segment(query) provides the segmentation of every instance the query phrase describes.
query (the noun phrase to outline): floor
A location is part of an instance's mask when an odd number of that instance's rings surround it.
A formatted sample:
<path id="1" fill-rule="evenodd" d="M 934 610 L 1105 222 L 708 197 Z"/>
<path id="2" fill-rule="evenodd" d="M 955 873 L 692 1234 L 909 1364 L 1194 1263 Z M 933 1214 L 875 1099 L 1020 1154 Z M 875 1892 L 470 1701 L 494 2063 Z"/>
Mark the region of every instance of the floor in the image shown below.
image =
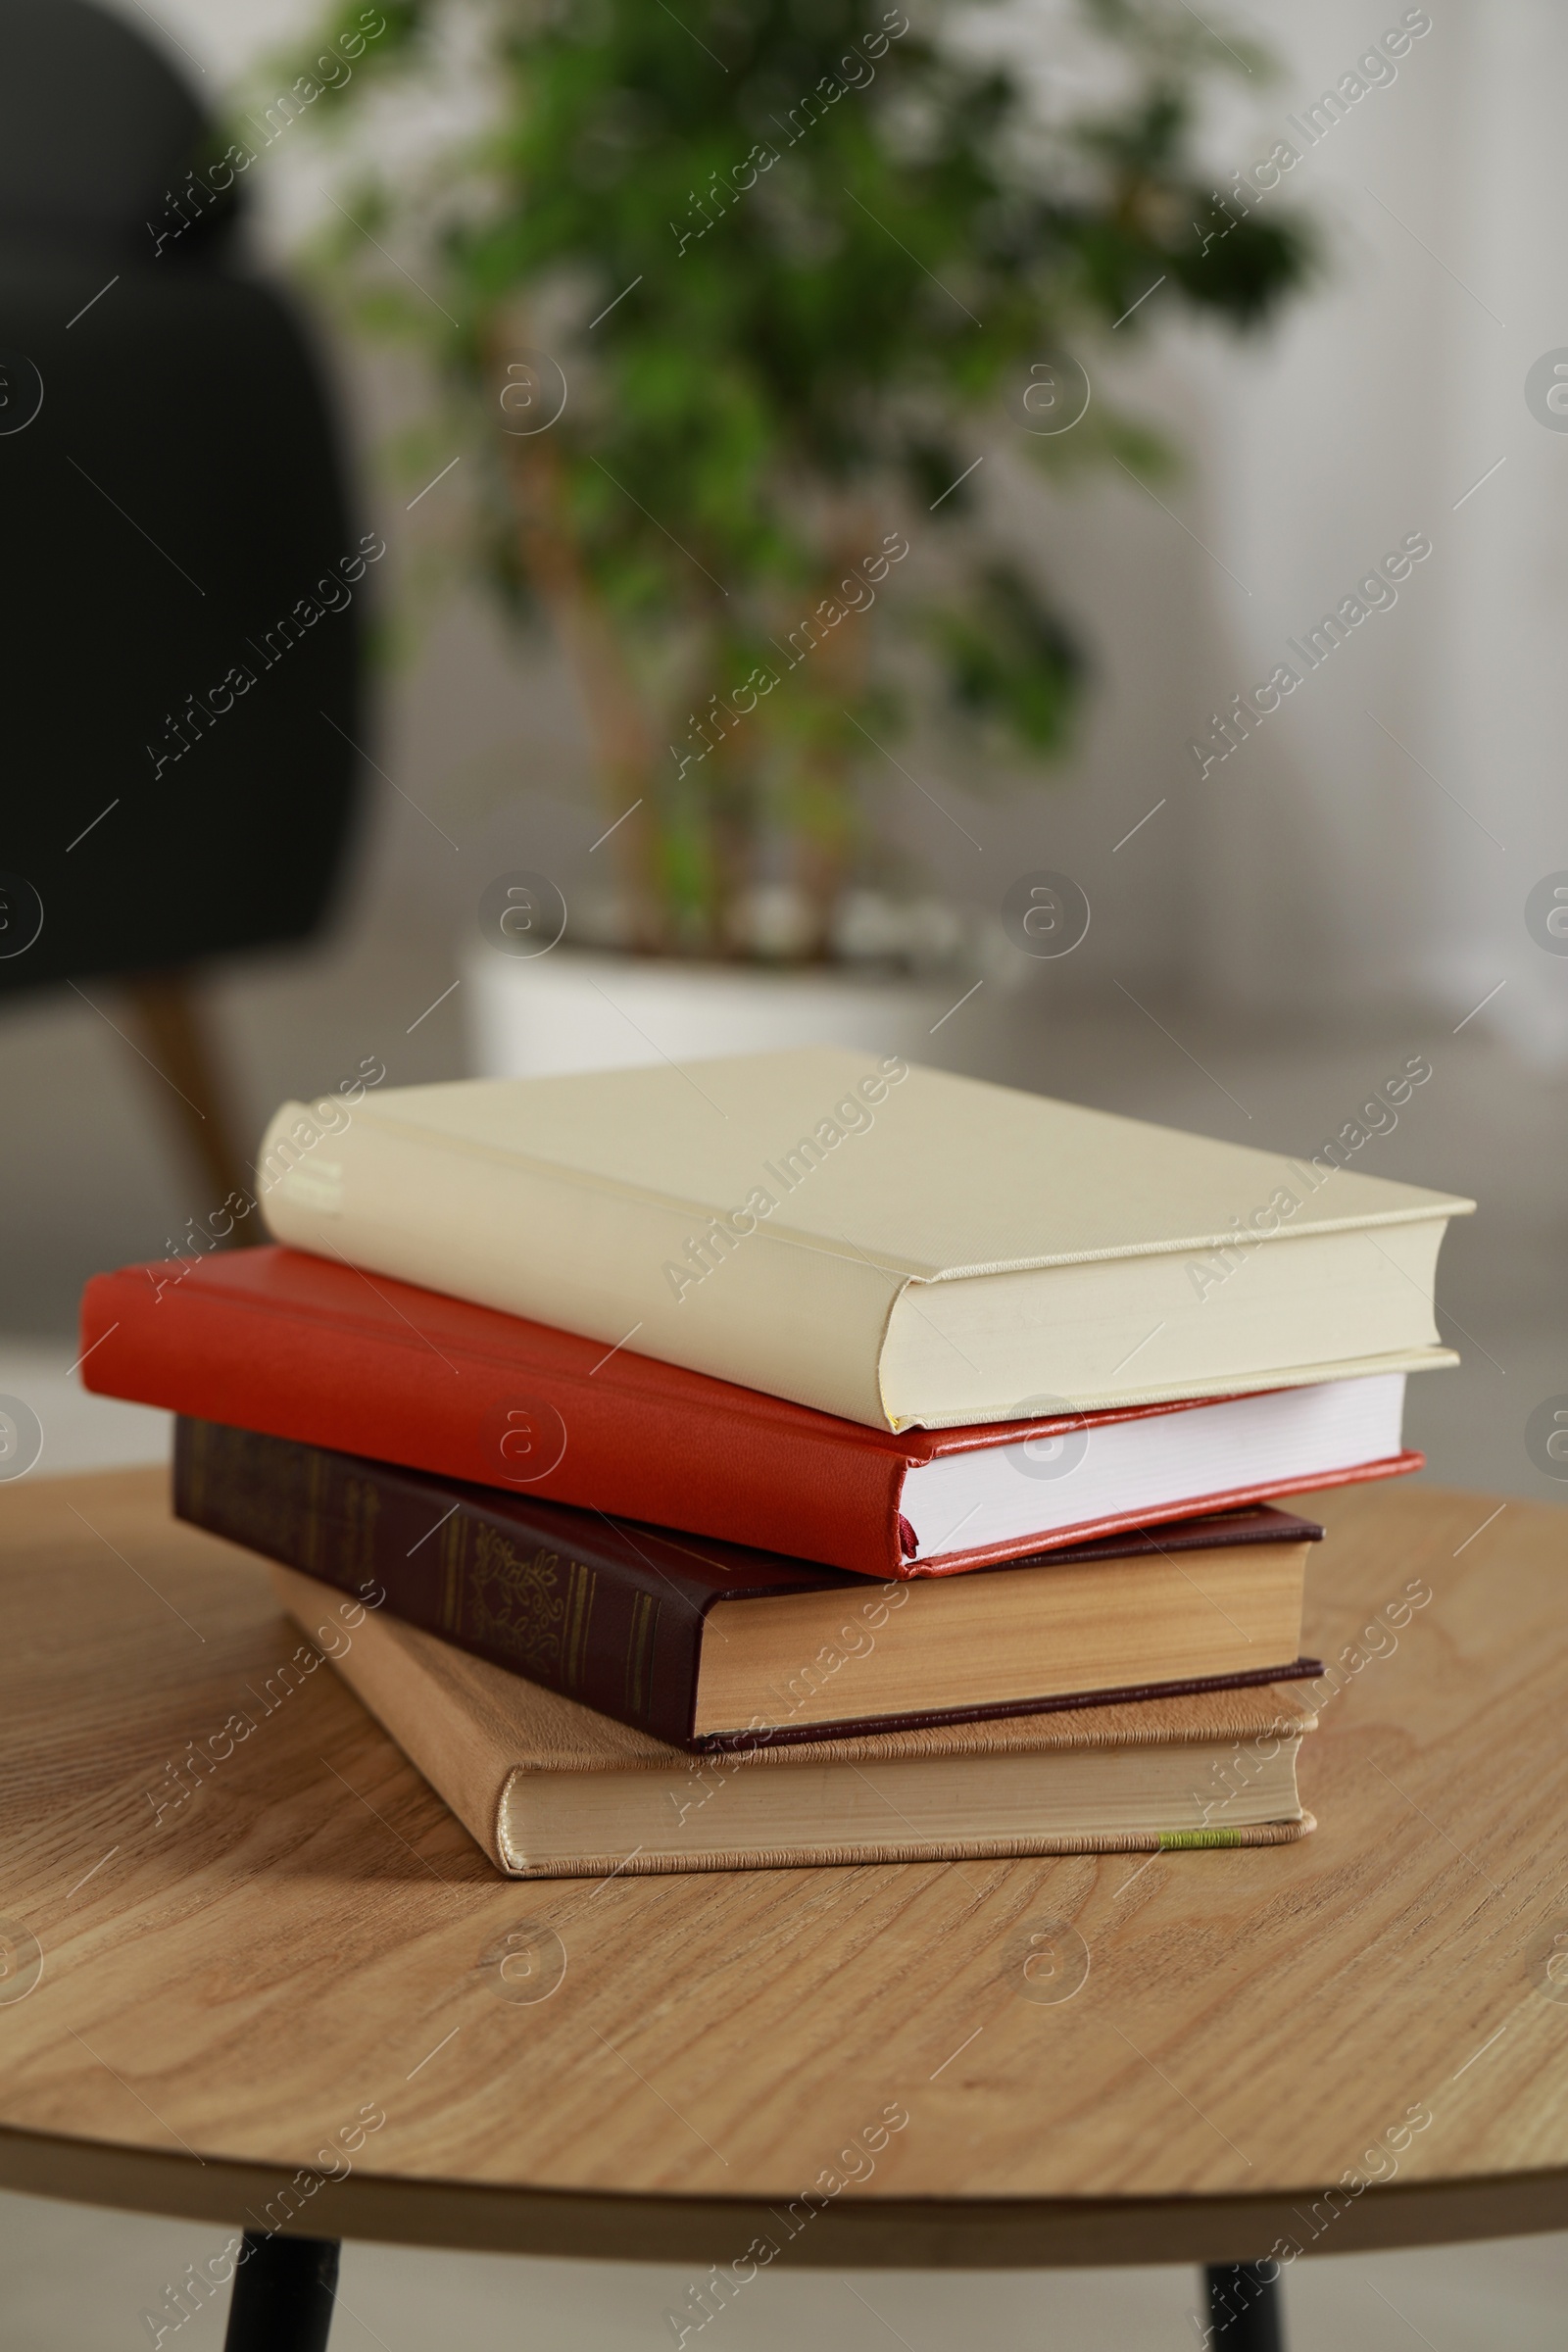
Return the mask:
<path id="1" fill-rule="evenodd" d="M 1413 1383 L 1408 1429 L 1431 1457 L 1427 1477 L 1498 1494 L 1568 1502 L 1568 1486 L 1544 1475 L 1525 1453 L 1524 1428 L 1538 1402 L 1568 1391 L 1568 1192 L 1562 1187 L 1568 1074 L 1512 1061 L 1479 1027 L 1456 1037 L 1429 1014 L 1258 1032 L 1149 996 L 1150 1007 L 1043 995 L 997 1004 L 951 1050 L 979 1072 L 1117 1110 L 1308 1153 L 1411 1054 L 1425 1055 L 1433 1071 L 1362 1165 L 1477 1197 L 1481 1211 L 1453 1228 L 1440 1272 L 1444 1326 L 1465 1362 Z M 17 1003 L 0 1016 L 0 1396 L 22 1396 L 44 1425 L 43 1472 L 162 1456 L 168 1443 L 164 1416 L 83 1396 L 74 1374 L 74 1300 L 89 1271 L 169 1250 L 203 1200 L 159 1100 L 160 1085 L 115 1033 L 124 1018 L 107 985 L 77 999 Z M 772 2352 L 809 2337 L 819 2352 L 896 2339 L 912 2352 L 981 2337 L 996 2347 L 1169 2348 L 1194 2341 L 1195 2275 L 1174 2269 L 1044 2275 L 770 2274 L 710 2326 L 734 2352 Z M 423 1015 L 453 977 L 442 955 L 354 933 L 311 957 L 245 968 L 224 979 L 212 1001 L 228 1084 L 247 1138 L 284 1093 L 311 1094 L 378 1054 L 395 1084 L 456 1074 L 463 1066 L 462 996 Z M 611 2352 L 676 2340 L 665 2315 L 690 2283 L 685 2270 L 585 2265 L 352 2245 L 346 2250 L 334 2352 L 365 2343 L 404 2352 L 455 2337 L 475 2352 L 561 2344 Z M 1426 2344 L 1431 2352 L 1561 2351 L 1568 2297 L 1568 2236 L 1303 2264 L 1289 2287 L 1292 2352 Z M 205 2229 L 0 2194 L 0 2336 L 10 2352 L 76 2352 L 157 2340 L 144 2317 L 222 2236 Z M 222 2308 L 209 2305 L 179 2330 L 181 2352 L 220 2344 Z"/>
<path id="2" fill-rule="evenodd" d="M 999 2352 L 1194 2352 L 1198 2274 L 1160 2268 L 1068 2273 L 764 2273 L 686 2346 L 704 2352 L 866 2352 L 898 2342 L 912 2352 L 981 2343 Z M 344 2252 L 331 2352 L 422 2352 L 446 2342 L 476 2352 L 673 2352 L 677 2336 L 666 2316 L 698 2281 L 689 2270 L 642 2264 L 611 2266 L 351 2244 Z M 1549 2238 L 1405 2254 L 1328 2258 L 1298 2266 L 1288 2284 L 1289 2352 L 1420 2352 L 1561 2351 L 1568 2291 L 1568 2238 Z M 218 2254 L 223 2232 L 0 2194 L 0 2269 L 6 2352 L 106 2352 L 154 2342 L 143 2313 L 161 2311 L 188 2266 Z M 220 2352 L 225 2300 L 220 2295 L 163 2340 L 167 2352 Z"/>

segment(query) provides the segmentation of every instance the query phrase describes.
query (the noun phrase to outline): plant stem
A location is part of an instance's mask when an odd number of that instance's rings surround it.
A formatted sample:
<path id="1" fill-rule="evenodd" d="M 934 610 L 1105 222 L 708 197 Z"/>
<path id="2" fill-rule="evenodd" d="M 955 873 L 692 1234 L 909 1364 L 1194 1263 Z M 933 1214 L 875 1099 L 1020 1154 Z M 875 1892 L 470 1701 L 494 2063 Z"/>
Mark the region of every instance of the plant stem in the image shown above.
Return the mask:
<path id="1" fill-rule="evenodd" d="M 831 926 L 855 836 L 854 802 L 850 784 L 851 753 L 838 729 L 809 752 L 806 760 L 805 820 L 797 851 L 797 876 L 811 911 L 810 956 L 829 955 Z M 863 615 L 853 611 L 834 628 L 812 659 L 820 662 L 819 686 L 838 708 L 850 708 L 864 695 L 869 648 Z M 827 596 L 833 597 L 837 579 L 849 573 L 865 548 L 873 543 L 874 520 L 867 507 L 846 514 L 835 534 L 834 578 L 824 584 Z"/>
<path id="2" fill-rule="evenodd" d="M 567 517 L 564 479 L 559 452 L 545 434 L 510 440 L 504 457 L 522 562 L 546 608 L 577 680 L 607 813 L 613 819 L 639 799 L 644 806 L 615 828 L 613 853 L 625 892 L 632 947 L 658 954 L 666 944 L 652 804 L 656 753 L 646 714 L 617 638 L 589 578 Z"/>

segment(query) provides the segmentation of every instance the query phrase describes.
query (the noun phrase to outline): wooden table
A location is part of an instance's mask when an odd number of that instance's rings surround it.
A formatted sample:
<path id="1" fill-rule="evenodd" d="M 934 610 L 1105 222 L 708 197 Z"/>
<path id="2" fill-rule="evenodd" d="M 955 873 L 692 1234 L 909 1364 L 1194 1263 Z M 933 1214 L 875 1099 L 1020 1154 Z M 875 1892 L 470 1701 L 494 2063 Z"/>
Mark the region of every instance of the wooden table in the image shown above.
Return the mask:
<path id="1" fill-rule="evenodd" d="M 285 1697 L 268 1690 L 298 1642 L 247 1554 L 168 1519 L 161 1472 L 0 1488 L 0 2182 L 37 2192 L 328 2240 L 344 2237 L 718 2266 L 728 2293 L 774 2258 L 814 2265 L 1004 2267 L 1256 2260 L 1568 2228 L 1568 1513 L 1430 1488 L 1368 1487 L 1307 1504 L 1331 1539 L 1312 1563 L 1308 1645 L 1344 1675 L 1301 1760 L 1318 1833 L 1296 1847 L 525 1885 L 503 1880 L 324 1664 Z M 1019 1932 L 1070 1921 L 1088 1944 L 1088 1977 L 1058 2003 L 1024 1997 Z M 221 1751 L 230 1717 L 256 1727 L 205 1770 L 193 1743 Z"/>

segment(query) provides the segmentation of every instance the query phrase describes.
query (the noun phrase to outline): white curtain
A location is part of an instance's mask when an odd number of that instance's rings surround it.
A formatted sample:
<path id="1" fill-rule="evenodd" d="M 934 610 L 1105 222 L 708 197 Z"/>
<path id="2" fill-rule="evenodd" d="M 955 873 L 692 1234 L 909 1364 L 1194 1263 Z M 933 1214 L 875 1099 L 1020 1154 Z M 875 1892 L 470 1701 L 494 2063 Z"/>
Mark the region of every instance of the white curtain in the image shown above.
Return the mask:
<path id="1" fill-rule="evenodd" d="M 1182 964 L 1204 991 L 1251 1004 L 1437 998 L 1457 1023 L 1494 990 L 1476 1019 L 1543 1057 L 1568 1056 L 1568 958 L 1544 952 L 1525 931 L 1524 901 L 1539 877 L 1568 865 L 1559 643 L 1568 600 L 1568 433 L 1548 429 L 1526 409 L 1525 375 L 1538 357 L 1568 343 L 1568 288 L 1563 250 L 1568 160 L 1560 125 L 1568 82 L 1568 14 L 1548 0 L 1440 0 L 1391 84 L 1371 90 L 1298 164 L 1281 188 L 1330 223 L 1328 286 L 1296 309 L 1286 331 L 1253 358 L 1206 347 L 1197 367 L 1212 403 L 1199 491 L 1185 516 L 1213 553 L 1196 564 L 1215 615 L 1207 675 L 1194 681 L 1196 717 L 1291 661 L 1303 682 L 1230 759 L 1183 784 L 1191 824 Z M 1284 121 L 1337 83 L 1402 9 L 1370 12 L 1367 0 L 1322 0 L 1309 14 L 1260 6 L 1250 16 L 1288 62 L 1285 82 L 1257 119 Z M 1313 671 L 1287 649 L 1412 531 L 1429 535 L 1433 553 Z"/>

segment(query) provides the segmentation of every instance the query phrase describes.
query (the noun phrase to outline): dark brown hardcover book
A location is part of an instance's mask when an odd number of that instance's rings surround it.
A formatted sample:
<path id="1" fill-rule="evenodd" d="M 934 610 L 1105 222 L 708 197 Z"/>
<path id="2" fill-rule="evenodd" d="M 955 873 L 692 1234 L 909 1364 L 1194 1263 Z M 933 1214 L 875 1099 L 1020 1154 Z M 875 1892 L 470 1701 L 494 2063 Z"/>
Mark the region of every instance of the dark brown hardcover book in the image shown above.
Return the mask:
<path id="1" fill-rule="evenodd" d="M 1322 1529 L 1288 1512 L 1257 1506 L 1106 1539 L 950 1579 L 869 1585 L 863 1576 L 249 1432 L 181 1416 L 176 1425 L 173 1502 L 177 1515 L 664 1740 L 692 1748 L 741 1748 L 1285 1680 L 1322 1671 L 1298 1655 L 1305 1553 Z"/>

